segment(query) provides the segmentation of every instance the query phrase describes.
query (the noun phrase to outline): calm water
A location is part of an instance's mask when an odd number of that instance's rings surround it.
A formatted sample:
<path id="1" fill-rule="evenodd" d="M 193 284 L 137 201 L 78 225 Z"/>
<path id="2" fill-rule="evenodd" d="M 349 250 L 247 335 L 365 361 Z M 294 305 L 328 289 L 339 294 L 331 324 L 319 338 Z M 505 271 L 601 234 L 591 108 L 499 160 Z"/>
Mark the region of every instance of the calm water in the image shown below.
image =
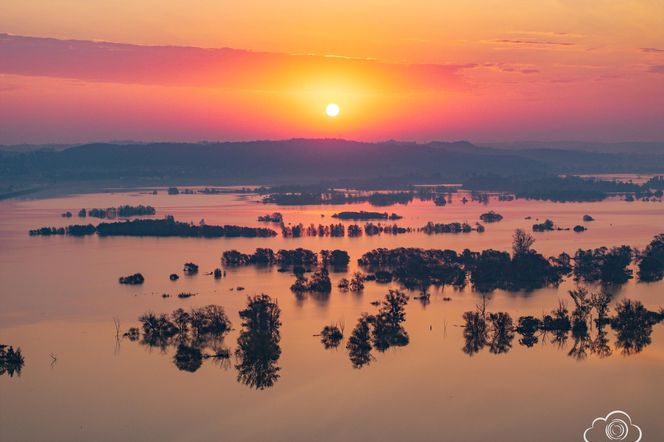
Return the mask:
<path id="1" fill-rule="evenodd" d="M 549 218 L 564 227 L 574 227 L 587 212 L 596 219 L 582 235 L 563 230 L 537 234 L 535 248 L 546 255 L 583 248 L 625 244 L 642 247 L 664 229 L 662 203 L 609 201 L 581 204 L 522 201 L 461 204 L 458 194 L 452 204 L 440 208 L 426 202 L 376 209 L 368 205 L 281 207 L 257 204 L 252 197 L 233 195 L 177 195 L 128 192 L 80 195 L 47 199 L 0 202 L 0 343 L 20 347 L 26 360 L 20 377 L 0 376 L 0 441 L 192 441 L 225 440 L 290 441 L 331 440 L 577 441 L 593 419 L 616 409 L 626 410 L 644 431 L 644 441 L 664 440 L 664 424 L 660 418 L 664 394 L 664 325 L 655 326 L 651 344 L 636 355 L 624 356 L 614 343 L 615 337 L 609 327 L 612 354 L 604 359 L 592 354 L 581 360 L 568 355 L 573 341 L 560 348 L 544 337 L 531 349 L 521 345 L 517 334 L 508 353 L 497 355 L 485 348 L 472 356 L 464 353 L 462 315 L 484 300 L 469 288 L 434 290 L 428 306 L 412 298 L 405 310 L 409 345 L 372 354 L 376 358 L 362 369 L 353 369 L 343 343 L 337 350 L 325 350 L 316 334 L 327 324 L 344 323 L 347 337 L 362 312 L 376 312 L 371 302 L 382 298 L 391 286 L 368 282 L 362 294 L 340 293 L 335 283 L 347 273 L 332 273 L 333 291 L 329 296 L 295 296 L 289 289 L 294 275 L 252 267 L 228 269 L 226 278 L 216 280 L 204 274 L 218 267 L 223 250 L 253 251 L 257 247 L 283 248 L 344 249 L 351 253 L 351 272 L 362 253 L 377 247 L 509 249 L 513 230 Z M 331 214 L 341 210 L 378 210 L 403 214 L 400 225 L 418 227 L 428 222 L 475 221 L 490 208 L 504 215 L 504 221 L 488 225 L 485 233 L 427 236 L 421 233 L 365 238 L 229 239 L 28 237 L 28 228 L 63 225 L 80 221 L 59 217 L 64 210 L 146 203 L 182 221 L 259 226 L 256 216 L 279 210 L 287 223 L 332 223 Z M 234 351 L 240 327 L 238 311 L 245 306 L 247 295 L 266 293 L 277 299 L 282 311 L 280 376 L 271 388 L 257 390 L 238 382 L 234 356 L 225 365 L 206 360 L 196 372 L 179 371 L 173 362 L 173 348 L 163 352 L 115 336 L 114 317 L 120 318 L 122 331 L 138 324 L 137 317 L 148 310 L 166 314 L 177 308 L 218 304 L 224 307 L 234 325 L 223 344 Z M 574 285 L 569 281 L 558 287 L 527 293 L 495 292 L 485 299 L 487 311 L 507 311 L 515 321 L 522 315 L 540 316 L 554 308 Z M 632 281 L 613 291 L 616 299 L 635 298 L 653 310 L 664 304 L 664 283 L 645 285 Z M 201 265 L 201 273 L 172 282 L 167 277 L 189 260 Z M 117 277 L 140 271 L 147 279 L 141 287 L 120 286 Z M 162 292 L 174 295 L 183 290 L 198 294 L 190 299 L 162 298 Z M 229 289 L 243 285 L 245 292 Z"/>

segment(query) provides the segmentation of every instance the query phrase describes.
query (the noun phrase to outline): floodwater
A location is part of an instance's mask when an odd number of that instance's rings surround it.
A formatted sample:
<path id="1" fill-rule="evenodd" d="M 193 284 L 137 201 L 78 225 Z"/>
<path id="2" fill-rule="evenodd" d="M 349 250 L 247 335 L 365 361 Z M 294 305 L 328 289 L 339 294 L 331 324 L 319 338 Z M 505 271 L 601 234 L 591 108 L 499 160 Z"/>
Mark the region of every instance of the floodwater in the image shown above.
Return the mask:
<path id="1" fill-rule="evenodd" d="M 256 247 L 348 250 L 351 257 L 350 273 L 356 270 L 356 259 L 376 247 L 408 247 L 509 250 L 513 230 L 549 218 L 562 227 L 574 227 L 586 213 L 594 217 L 586 232 L 558 231 L 535 234 L 535 249 L 547 255 L 584 248 L 625 244 L 642 248 L 663 229 L 664 204 L 657 202 L 548 203 L 525 200 L 462 204 L 460 194 L 444 208 L 422 201 L 376 209 L 368 205 L 284 207 L 259 204 L 253 195 L 172 195 L 134 191 L 0 202 L 0 343 L 20 347 L 26 362 L 19 376 L 0 375 L 0 441 L 356 441 L 450 440 L 457 441 L 578 441 L 595 418 L 623 409 L 643 431 L 644 440 L 664 440 L 664 424 L 660 418 L 664 394 L 664 324 L 654 326 L 650 344 L 637 354 L 625 355 L 615 344 L 615 333 L 607 328 L 611 354 L 603 358 L 589 351 L 584 359 L 570 355 L 574 342 L 571 338 L 560 348 L 543 335 L 533 347 L 522 346 L 517 333 L 508 352 L 493 355 L 486 347 L 471 355 L 464 352 L 463 313 L 485 302 L 487 312 L 508 312 L 516 322 L 521 315 L 539 316 L 552 310 L 575 284 L 568 280 L 559 287 L 524 293 L 495 292 L 485 297 L 468 287 L 461 292 L 449 287 L 431 291 L 430 304 L 409 300 L 404 327 L 411 338 L 407 346 L 372 352 L 373 360 L 361 369 L 353 368 L 344 344 L 327 351 L 316 336 L 328 324 L 343 324 L 346 339 L 363 312 L 373 313 L 378 308 L 370 304 L 398 285 L 367 282 L 362 294 L 338 291 L 335 284 L 349 273 L 332 273 L 332 294 L 296 296 L 289 290 L 295 276 L 268 268 L 245 267 L 228 269 L 220 281 L 206 274 L 219 266 L 223 250 L 253 251 Z M 483 211 L 494 210 L 506 217 L 501 222 L 487 225 L 484 233 L 426 235 L 422 233 L 353 238 L 244 238 L 212 239 L 170 238 L 28 237 L 28 229 L 78 223 L 78 209 L 124 205 L 152 204 L 160 217 L 169 213 L 182 221 L 259 226 L 256 216 L 280 210 L 287 223 L 332 223 L 331 214 L 343 210 L 375 210 L 402 214 L 401 226 L 419 227 L 428 222 L 476 222 Z M 162 313 L 212 304 L 223 305 L 234 327 L 222 344 L 232 351 L 230 361 L 204 360 L 196 371 L 181 371 L 174 363 L 174 348 L 151 348 L 125 338 L 117 339 L 113 318 L 119 318 L 121 331 L 138 326 L 138 317 L 147 311 Z M 278 379 L 261 390 L 239 382 L 234 353 L 242 324 L 237 312 L 246 306 L 247 296 L 262 293 L 276 299 L 282 311 Z M 664 304 L 664 283 L 643 284 L 632 281 L 612 291 L 616 301 L 633 298 L 654 311 Z M 201 265 L 200 273 L 171 282 L 167 277 L 190 261 Z M 117 277 L 140 272 L 147 278 L 142 286 L 119 286 Z M 174 296 L 181 291 L 197 294 L 185 300 Z M 67 209 L 75 214 L 71 220 L 59 217 Z"/>

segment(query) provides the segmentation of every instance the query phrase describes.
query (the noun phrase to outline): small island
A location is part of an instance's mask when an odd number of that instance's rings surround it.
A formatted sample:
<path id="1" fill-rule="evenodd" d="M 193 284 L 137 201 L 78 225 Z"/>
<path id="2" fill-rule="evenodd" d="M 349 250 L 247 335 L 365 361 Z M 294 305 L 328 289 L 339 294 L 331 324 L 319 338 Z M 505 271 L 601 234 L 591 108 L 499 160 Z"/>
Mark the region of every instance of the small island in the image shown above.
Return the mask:
<path id="1" fill-rule="evenodd" d="M 291 291 L 298 293 L 308 292 L 329 293 L 332 287 L 328 271 L 325 267 L 319 269 L 309 278 L 302 276 L 298 276 L 295 282 L 291 287 Z"/>
<path id="2" fill-rule="evenodd" d="M 140 273 L 136 273 L 128 276 L 123 276 L 119 278 L 119 283 L 122 284 L 135 285 L 139 285 L 144 283 L 144 278 L 142 274 Z"/>
<path id="3" fill-rule="evenodd" d="M 467 223 L 461 223 L 457 222 L 449 223 L 438 223 L 428 222 L 424 227 L 419 230 L 427 234 L 455 233 L 469 233 L 476 229 L 479 233 L 484 231 L 484 227 L 478 224 L 474 230 L 471 225 Z"/>
<path id="4" fill-rule="evenodd" d="M 246 227 L 230 225 L 219 226 L 202 224 L 196 225 L 192 223 L 178 222 L 171 215 L 163 219 L 136 220 L 107 223 L 101 223 L 96 226 L 90 225 L 71 225 L 65 228 L 45 227 L 28 231 L 31 236 L 45 236 L 58 235 L 81 236 L 96 234 L 100 236 L 125 236 L 148 237 L 193 237 L 208 238 L 231 237 L 261 237 L 265 238 L 276 236 L 277 232 L 271 229 L 265 228 Z"/>
<path id="5" fill-rule="evenodd" d="M 193 275 L 199 272 L 199 266 L 196 264 L 191 262 L 187 262 L 186 264 L 185 262 L 183 269 L 184 273 L 188 275 Z"/>
<path id="6" fill-rule="evenodd" d="M 274 213 L 261 216 L 257 217 L 259 222 L 282 223 L 283 221 L 283 216 L 282 214 L 278 212 L 274 212 Z"/>
<path id="7" fill-rule="evenodd" d="M 539 223 L 533 224 L 532 229 L 535 232 L 553 231 L 554 229 L 554 223 L 551 219 L 546 219 L 543 223 Z"/>
<path id="8" fill-rule="evenodd" d="M 493 211 L 489 211 L 480 215 L 480 220 L 485 222 L 488 223 L 492 223 L 501 221 L 503 218 L 503 216 Z"/>
<path id="9" fill-rule="evenodd" d="M 409 204 L 415 197 L 417 193 L 410 191 L 388 192 L 374 192 L 369 194 L 349 193 L 339 191 L 331 189 L 326 189 L 322 191 L 310 192 L 303 192 L 283 191 L 279 189 L 267 189 L 262 193 L 269 193 L 261 200 L 265 203 L 270 203 L 278 205 L 294 205 L 298 206 L 307 205 L 336 205 L 352 203 L 367 202 L 374 206 L 388 206 L 396 204 Z"/>
<path id="10" fill-rule="evenodd" d="M 331 217 L 346 220 L 398 220 L 403 218 L 395 213 L 389 214 L 386 212 L 381 213 L 379 212 L 373 212 L 361 211 L 357 212 L 351 211 L 346 211 L 342 212 L 336 213 Z"/>
<path id="11" fill-rule="evenodd" d="M 312 267 L 319 264 L 319 254 L 310 250 L 301 248 L 290 250 L 281 249 L 276 252 L 268 248 L 257 248 L 253 254 L 245 254 L 235 250 L 224 251 L 221 260 L 223 265 L 230 267 L 249 265 L 279 265 L 283 267 L 292 266 L 300 266 Z M 320 253 L 320 264 L 324 266 L 329 265 L 335 267 L 342 267 L 347 266 L 350 261 L 350 257 L 346 251 L 336 249 L 334 250 L 322 250 Z"/>

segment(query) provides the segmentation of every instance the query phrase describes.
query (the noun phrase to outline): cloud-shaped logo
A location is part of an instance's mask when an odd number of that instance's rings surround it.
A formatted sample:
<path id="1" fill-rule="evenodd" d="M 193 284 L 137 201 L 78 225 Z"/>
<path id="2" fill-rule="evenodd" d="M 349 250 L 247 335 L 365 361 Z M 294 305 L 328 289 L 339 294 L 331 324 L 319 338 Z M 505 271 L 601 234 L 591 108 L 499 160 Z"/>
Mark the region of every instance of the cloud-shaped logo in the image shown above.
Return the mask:
<path id="1" fill-rule="evenodd" d="M 594 420 L 591 427 L 584 431 L 584 442 L 602 442 L 613 441 L 636 442 L 640 442 L 642 438 L 642 432 L 641 428 L 633 424 L 629 415 L 621 410 L 611 411 L 605 418 L 599 417 Z"/>

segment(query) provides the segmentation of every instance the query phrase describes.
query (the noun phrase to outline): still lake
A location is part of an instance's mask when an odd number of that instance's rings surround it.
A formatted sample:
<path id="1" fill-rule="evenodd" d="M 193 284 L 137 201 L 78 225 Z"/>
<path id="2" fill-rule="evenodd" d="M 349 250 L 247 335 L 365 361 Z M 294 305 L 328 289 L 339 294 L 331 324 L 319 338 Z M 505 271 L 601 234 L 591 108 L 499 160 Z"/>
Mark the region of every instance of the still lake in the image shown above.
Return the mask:
<path id="1" fill-rule="evenodd" d="M 533 347 L 521 345 L 517 334 L 509 351 L 495 355 L 485 348 L 471 355 L 464 352 L 463 313 L 485 303 L 487 312 L 508 312 L 516 322 L 523 315 L 541 316 L 556 307 L 561 299 L 571 304 L 568 291 L 576 286 L 570 278 L 557 288 L 511 293 L 498 290 L 485 296 L 470 289 L 432 289 L 429 304 L 410 298 L 404 326 L 411 339 L 407 346 L 372 352 L 373 361 L 360 369 L 353 368 L 344 345 L 327 351 L 316 336 L 326 324 L 343 324 L 346 338 L 363 312 L 376 312 L 374 302 L 399 285 L 368 282 L 360 294 L 339 291 L 335 284 L 357 269 L 357 259 L 372 248 L 417 247 L 461 250 L 510 249 L 512 232 L 548 218 L 563 227 L 575 227 L 586 213 L 594 217 L 586 232 L 558 231 L 535 233 L 535 249 L 547 256 L 583 248 L 622 245 L 644 248 L 655 234 L 664 232 L 664 205 L 660 202 L 626 202 L 615 199 L 594 203 L 558 203 L 522 200 L 461 203 L 461 193 L 443 208 L 426 201 L 377 208 L 364 203 L 339 206 L 280 207 L 258 203 L 256 195 L 238 194 L 168 196 L 162 188 L 157 195 L 139 190 L 0 201 L 0 343 L 20 347 L 26 362 L 19 376 L 0 375 L 0 441 L 339 441 L 371 440 L 530 441 L 579 441 L 594 419 L 613 410 L 625 410 L 643 430 L 645 441 L 664 440 L 664 421 L 660 418 L 664 400 L 664 324 L 655 325 L 649 346 L 627 357 L 615 344 L 615 334 L 608 327 L 611 353 L 603 358 L 590 351 L 582 358 L 571 356 L 573 338 L 560 347 L 542 335 Z M 388 211 L 404 216 L 397 224 L 418 228 L 429 222 L 476 222 L 483 211 L 494 210 L 505 216 L 501 222 L 486 225 L 484 233 L 426 235 L 420 232 L 353 238 L 229 238 L 29 237 L 28 229 L 82 223 L 75 214 L 82 208 L 125 205 L 153 205 L 159 217 L 172 214 L 179 221 L 277 227 L 257 222 L 257 216 L 280 211 L 286 224 L 335 223 L 331 215 L 342 210 Z M 151 348 L 125 338 L 117 339 L 113 319 L 118 317 L 122 331 L 139 326 L 138 317 L 148 311 L 162 313 L 212 304 L 223 305 L 234 327 L 222 343 L 232 351 L 230 361 L 205 360 L 195 372 L 181 371 L 174 363 L 174 349 Z M 352 258 L 348 272 L 332 273 L 332 294 L 295 296 L 289 288 L 295 279 L 292 273 L 251 266 L 226 269 L 226 276 L 218 280 L 205 274 L 220 266 L 221 253 L 232 248 L 248 254 L 258 247 L 277 249 L 346 249 Z M 241 326 L 238 312 L 246 306 L 248 295 L 268 293 L 282 308 L 278 380 L 270 387 L 257 390 L 238 381 L 234 351 Z M 655 311 L 664 305 L 664 282 L 646 284 L 633 281 L 611 289 L 615 301 L 634 298 Z M 117 277 L 140 272 L 146 277 L 142 286 L 119 285 Z M 184 262 L 198 263 L 201 271 L 192 277 L 181 275 Z M 174 295 L 189 291 L 196 295 L 183 300 Z M 169 281 L 171 272 L 181 274 L 179 281 Z M 72 211 L 73 219 L 61 218 L 64 211 Z"/>

